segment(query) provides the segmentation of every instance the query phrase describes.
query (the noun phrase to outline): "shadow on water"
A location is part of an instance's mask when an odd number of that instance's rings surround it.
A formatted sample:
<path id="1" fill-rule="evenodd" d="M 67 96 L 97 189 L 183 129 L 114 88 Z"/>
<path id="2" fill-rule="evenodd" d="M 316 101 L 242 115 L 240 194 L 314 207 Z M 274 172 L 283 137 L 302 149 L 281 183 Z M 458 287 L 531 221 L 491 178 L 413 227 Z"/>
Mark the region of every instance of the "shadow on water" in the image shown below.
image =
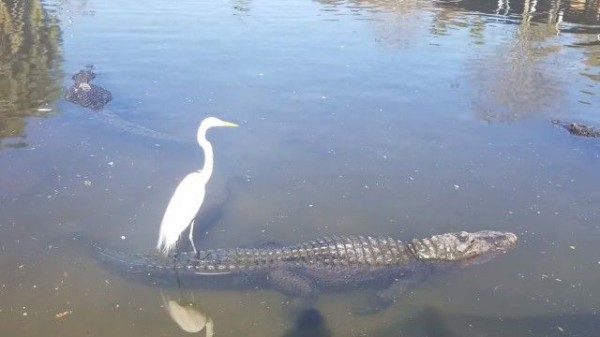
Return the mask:
<path id="1" fill-rule="evenodd" d="M 396 326 L 388 327 L 373 334 L 373 336 L 386 336 L 395 335 L 400 331 L 404 337 L 419 336 L 438 337 L 483 336 L 492 337 L 515 336 L 548 337 L 555 336 L 595 336 L 600 328 L 600 318 L 598 313 L 588 313 L 556 315 L 538 315 L 515 317 L 500 316 L 495 317 L 471 314 L 451 313 L 446 313 L 434 307 L 427 307 L 416 314 L 410 319 L 400 323 Z"/>
<path id="2" fill-rule="evenodd" d="M 194 232 L 195 243 L 201 243 L 211 236 L 207 233 L 216 229 L 222 218 L 226 213 L 231 204 L 232 198 L 233 200 L 235 186 L 245 181 L 245 177 L 232 177 L 225 184 L 225 195 L 222 200 L 215 204 L 209 205 L 206 207 L 201 207 L 194 220 Z"/>
<path id="3" fill-rule="evenodd" d="M 62 40 L 62 34 L 58 19 L 52 16 L 42 5 L 39 1 L 0 0 L 0 71 L 2 75 L 0 79 L 0 147 L 26 147 L 25 134 L 27 118 L 47 116 L 53 110 L 49 105 L 59 98 L 61 94 L 60 80 L 62 77 L 60 69 L 62 58 L 61 44 Z M 9 143 L 6 139 L 12 139 Z"/>
<path id="4" fill-rule="evenodd" d="M 324 317 L 319 311 L 313 308 L 302 311 L 291 328 L 282 335 L 282 337 L 330 337 L 332 334 L 327 325 Z"/>

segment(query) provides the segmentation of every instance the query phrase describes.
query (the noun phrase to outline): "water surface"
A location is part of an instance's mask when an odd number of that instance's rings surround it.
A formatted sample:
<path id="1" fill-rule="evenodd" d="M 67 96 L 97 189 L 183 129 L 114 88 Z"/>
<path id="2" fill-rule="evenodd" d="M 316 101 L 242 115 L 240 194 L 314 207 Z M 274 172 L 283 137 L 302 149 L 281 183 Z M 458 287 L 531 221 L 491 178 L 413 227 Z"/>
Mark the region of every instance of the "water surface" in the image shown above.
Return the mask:
<path id="1" fill-rule="evenodd" d="M 182 176 L 200 167 L 203 157 L 194 141 L 197 124 L 209 114 L 239 123 L 241 128 L 211 131 L 216 163 L 203 208 L 208 214 L 197 244 L 206 247 L 226 247 L 275 241 L 291 243 L 331 234 L 371 234 L 410 239 L 449 231 L 490 229 L 514 231 L 521 239 L 518 249 L 487 264 L 430 279 L 383 313 L 353 317 L 347 312 L 367 298 L 367 291 L 322 295 L 313 314 L 322 334 L 337 336 L 418 336 L 425 333 L 449 336 L 587 335 L 600 307 L 600 212 L 600 144 L 597 139 L 577 138 L 550 124 L 550 119 L 575 120 L 599 126 L 600 9 L 595 1 L 307 1 L 146 1 L 143 5 L 119 1 L 46 1 L 1 1 L 0 154 L 0 330 L 3 335 L 177 336 L 186 334 L 168 316 L 160 295 L 193 298 L 213 320 L 217 336 L 280 336 L 293 334 L 302 318 L 289 318 L 280 304 L 288 299 L 275 291 L 209 291 L 151 287 L 118 277 L 93 260 L 86 249 L 69 238 L 76 232 L 122 250 L 140 252 L 153 250 L 163 210 Z M 99 73 L 94 83 L 111 90 L 115 99 L 105 107 L 124 120 L 184 140 L 178 143 L 128 133 L 92 112 L 61 99 L 61 89 L 72 84 L 71 75 L 91 63 Z"/>

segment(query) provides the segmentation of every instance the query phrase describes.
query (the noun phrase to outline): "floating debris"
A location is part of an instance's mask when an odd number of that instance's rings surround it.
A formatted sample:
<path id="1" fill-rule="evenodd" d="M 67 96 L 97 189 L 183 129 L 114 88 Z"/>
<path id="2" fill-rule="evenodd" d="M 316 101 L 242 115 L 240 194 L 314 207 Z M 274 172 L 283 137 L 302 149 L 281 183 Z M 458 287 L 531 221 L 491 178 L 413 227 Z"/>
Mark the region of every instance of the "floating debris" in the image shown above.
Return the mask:
<path id="1" fill-rule="evenodd" d="M 68 315 L 72 314 L 72 310 L 67 310 L 56 314 L 55 317 L 58 319 L 60 319 Z"/>

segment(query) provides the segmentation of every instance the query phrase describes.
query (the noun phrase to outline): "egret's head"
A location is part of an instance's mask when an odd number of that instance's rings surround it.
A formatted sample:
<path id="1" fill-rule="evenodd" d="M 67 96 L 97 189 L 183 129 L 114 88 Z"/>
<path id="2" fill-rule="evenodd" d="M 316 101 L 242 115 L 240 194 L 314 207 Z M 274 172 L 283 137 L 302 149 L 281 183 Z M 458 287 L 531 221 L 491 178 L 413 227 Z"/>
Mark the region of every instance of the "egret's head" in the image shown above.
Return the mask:
<path id="1" fill-rule="evenodd" d="M 204 139 L 206 134 L 207 130 L 213 127 L 238 127 L 238 125 L 234 123 L 228 122 L 215 117 L 206 117 L 201 123 L 198 130 L 198 139 Z"/>
<path id="2" fill-rule="evenodd" d="M 207 117 L 202 121 L 200 125 L 199 130 L 206 130 L 213 127 L 238 127 L 238 125 L 234 123 L 228 122 L 215 117 Z"/>
<path id="3" fill-rule="evenodd" d="M 436 235 L 426 239 L 414 240 L 410 243 L 411 249 L 416 256 L 421 260 L 444 263 L 457 263 L 461 265 L 466 265 L 479 264 L 488 261 L 498 255 L 506 252 L 516 247 L 518 239 L 516 235 L 510 232 L 491 231 L 487 230 L 472 233 L 466 232 L 449 233 L 440 235 Z"/>

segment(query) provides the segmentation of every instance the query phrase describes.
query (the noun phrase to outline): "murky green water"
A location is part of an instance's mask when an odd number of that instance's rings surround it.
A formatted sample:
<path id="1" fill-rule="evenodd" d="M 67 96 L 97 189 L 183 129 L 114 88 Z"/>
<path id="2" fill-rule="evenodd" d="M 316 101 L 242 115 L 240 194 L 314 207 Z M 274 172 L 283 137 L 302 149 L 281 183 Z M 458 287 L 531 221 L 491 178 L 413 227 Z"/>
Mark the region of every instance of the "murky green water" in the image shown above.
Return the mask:
<path id="1" fill-rule="evenodd" d="M 66 238 L 78 232 L 111 246 L 134 252 L 153 250 L 164 208 L 181 177 L 200 166 L 203 158 L 194 141 L 197 124 L 209 114 L 240 123 L 239 129 L 211 131 L 216 163 L 203 208 L 209 213 L 197 243 L 204 247 L 226 247 L 274 241 L 290 243 L 332 234 L 375 234 L 410 239 L 449 231 L 491 229 L 513 231 L 521 237 L 519 249 L 489 263 L 431 279 L 384 312 L 368 316 L 349 316 L 348 310 L 364 301 L 368 292 L 322 294 L 316 308 L 320 314 L 302 322 L 324 336 L 593 336 L 600 320 L 600 213 L 600 140 L 576 137 L 549 123 L 554 118 L 600 126 L 600 8 L 595 1 L 310 1 L 306 0 L 160 1 L 1 1 L 0 10 L 0 334 L 8 336 L 186 336 L 167 314 L 163 296 L 179 297 L 178 290 L 151 287 L 120 278 L 94 261 L 85 248 Z M 212 318 L 216 336 L 293 336 L 298 326 L 281 307 L 285 297 L 274 291 L 233 291 L 186 290 L 183 294 Z M 114 99 L 106 109 L 126 121 L 183 140 L 178 142 L 143 137 L 123 130 L 98 114 L 60 99 L 62 89 L 72 84 L 71 76 L 88 64 L 94 64 L 99 75 L 93 82 L 112 91 Z"/>

